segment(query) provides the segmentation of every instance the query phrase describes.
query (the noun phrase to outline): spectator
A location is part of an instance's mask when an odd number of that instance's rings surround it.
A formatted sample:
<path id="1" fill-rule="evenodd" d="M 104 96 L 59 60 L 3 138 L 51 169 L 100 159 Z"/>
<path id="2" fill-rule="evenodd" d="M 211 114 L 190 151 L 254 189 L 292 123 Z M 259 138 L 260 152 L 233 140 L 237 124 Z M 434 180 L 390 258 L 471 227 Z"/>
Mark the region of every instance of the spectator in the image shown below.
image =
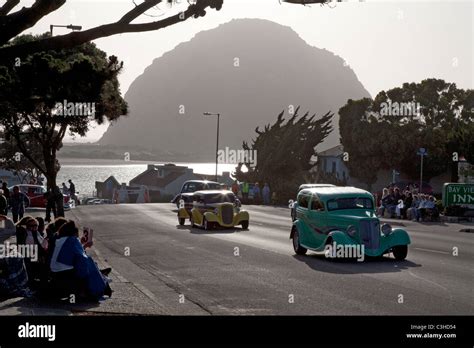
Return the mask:
<path id="1" fill-rule="evenodd" d="M 38 259 L 36 260 L 32 260 L 28 258 L 25 258 L 25 265 L 28 273 L 29 283 L 32 287 L 35 283 L 35 279 L 39 279 L 44 286 L 47 281 L 46 255 L 47 243 L 42 234 L 38 232 L 39 222 L 31 216 L 26 216 L 17 223 L 16 234 L 18 245 L 30 245 L 36 247 Z"/>
<path id="2" fill-rule="evenodd" d="M 249 189 L 249 184 L 247 182 L 243 182 L 242 187 L 242 193 L 243 199 L 246 203 L 248 199 Z"/>
<path id="3" fill-rule="evenodd" d="M 74 184 L 70 178 L 68 181 L 70 185 L 69 188 L 69 192 L 71 199 L 73 199 L 75 201 L 77 200 L 76 193 L 75 185 Z"/>
<path id="4" fill-rule="evenodd" d="M 28 286 L 28 276 L 23 258 L 19 257 L 2 257 L 0 260 L 0 295 L 4 296 L 13 297 L 21 296 L 22 297 L 32 297 L 33 293 Z M 4 243 L 4 241 L 15 234 L 15 226 L 13 222 L 5 216 L 0 216 L 0 221 L 4 222 L 0 228 L 0 243 Z M 10 247 L 16 248 L 16 245 L 10 245 Z"/>
<path id="5" fill-rule="evenodd" d="M 404 200 L 403 201 L 403 207 L 400 211 L 400 216 L 404 219 L 408 218 L 407 217 L 407 213 L 408 209 L 412 206 L 413 200 L 413 198 L 411 192 L 407 191 L 406 191 Z"/>
<path id="6" fill-rule="evenodd" d="M 57 216 L 56 206 L 55 201 L 54 194 L 52 190 L 53 189 L 48 189 L 48 191 L 44 194 L 44 198 L 45 198 L 47 202 L 46 207 L 46 212 L 45 221 L 49 223 L 51 220 L 51 214 L 52 212 L 55 219 Z"/>
<path id="7" fill-rule="evenodd" d="M 379 216 L 383 217 L 386 209 L 387 210 L 392 218 L 395 213 L 397 203 L 398 204 L 395 200 L 393 188 L 389 187 L 391 188 L 386 188 L 383 190 L 383 194 L 381 200 L 381 206 L 379 209 Z"/>
<path id="8" fill-rule="evenodd" d="M 65 217 L 64 210 L 64 197 L 59 186 L 55 186 L 55 187 L 53 190 L 53 194 L 56 207 L 57 216 Z M 72 194 L 71 197 L 72 199 Z"/>
<path id="9" fill-rule="evenodd" d="M 61 297 L 73 294 L 96 301 L 104 295 L 111 296 L 112 292 L 107 279 L 99 270 L 94 262 L 85 252 L 78 238 L 79 234 L 78 229 L 73 221 L 69 220 L 59 228 L 57 237 L 51 259 L 52 282 L 55 293 Z"/>
<path id="10" fill-rule="evenodd" d="M 24 193 L 20 192 L 19 187 L 14 185 L 13 189 L 13 193 L 10 195 L 9 200 L 9 206 L 11 209 L 13 217 L 13 222 L 17 224 L 18 220 L 23 218 L 25 210 L 25 207 L 28 207 L 30 203 L 29 199 Z"/>
<path id="11" fill-rule="evenodd" d="M 4 190 L 0 189 L 0 215 L 7 215 L 8 202 L 6 197 L 4 196 L 3 191 Z"/>
<path id="12" fill-rule="evenodd" d="M 265 183 L 264 186 L 263 190 L 262 188 L 263 201 L 264 205 L 269 205 L 270 203 L 270 189 L 268 183 Z"/>
<path id="13" fill-rule="evenodd" d="M 63 184 L 62 182 L 62 187 L 61 189 L 63 194 L 65 195 L 69 195 L 69 189 L 64 182 Z"/>
<path id="14" fill-rule="evenodd" d="M 232 191 L 237 197 L 239 190 L 239 186 L 237 181 L 236 179 L 232 185 Z"/>
<path id="15" fill-rule="evenodd" d="M 421 210 L 421 219 L 423 220 L 428 216 L 433 220 L 434 218 L 438 218 L 439 214 L 439 213 L 436 207 L 436 202 L 434 197 L 433 196 L 429 196 L 425 195 L 426 199 L 424 206 Z"/>
<path id="16" fill-rule="evenodd" d="M 253 190 L 253 195 L 255 204 L 259 204 L 261 199 L 261 191 L 259 185 L 259 183 L 257 182 L 254 187 Z"/>

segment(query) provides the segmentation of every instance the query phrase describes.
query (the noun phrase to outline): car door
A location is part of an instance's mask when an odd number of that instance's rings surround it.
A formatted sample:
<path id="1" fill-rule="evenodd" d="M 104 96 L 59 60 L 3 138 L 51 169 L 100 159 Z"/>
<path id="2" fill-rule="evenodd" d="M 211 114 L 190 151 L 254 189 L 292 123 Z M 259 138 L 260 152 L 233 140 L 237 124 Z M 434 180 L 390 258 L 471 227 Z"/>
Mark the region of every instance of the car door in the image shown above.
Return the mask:
<path id="1" fill-rule="evenodd" d="M 324 245 L 327 236 L 326 229 L 326 211 L 323 203 L 317 195 L 318 194 L 313 194 L 309 203 L 308 212 L 311 227 L 313 231 L 314 241 L 318 248 Z"/>

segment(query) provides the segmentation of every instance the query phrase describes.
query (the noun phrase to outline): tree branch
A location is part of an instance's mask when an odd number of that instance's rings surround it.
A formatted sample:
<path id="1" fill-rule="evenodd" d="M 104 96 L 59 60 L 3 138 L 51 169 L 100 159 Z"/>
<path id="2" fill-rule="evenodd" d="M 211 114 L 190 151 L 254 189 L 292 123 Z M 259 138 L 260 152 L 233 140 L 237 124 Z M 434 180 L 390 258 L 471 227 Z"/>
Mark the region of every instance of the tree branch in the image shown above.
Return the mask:
<path id="1" fill-rule="evenodd" d="M 197 18 L 206 15 L 205 8 L 210 7 L 220 10 L 223 0 L 196 0 L 196 2 L 188 7 L 186 11 L 164 19 L 159 21 L 140 24 L 133 24 L 121 22 L 122 21 L 103 25 L 79 32 L 72 32 L 66 35 L 51 37 L 13 46 L 6 46 L 0 49 L 0 56 L 3 59 L 12 59 L 18 57 L 23 57 L 38 51 L 54 50 L 71 48 L 84 43 L 100 38 L 122 33 L 142 32 L 158 30 L 184 21 L 191 17 Z M 151 3 L 157 0 L 150 0 Z M 130 14 L 127 19 L 132 17 Z M 140 8 L 144 10 L 145 6 Z M 135 11 L 132 15 L 135 16 Z"/>
<path id="2" fill-rule="evenodd" d="M 36 0 L 34 4 L 29 8 L 22 7 L 22 9 L 7 16 L 0 17 L 0 46 L 6 43 L 11 39 L 21 33 L 25 30 L 33 26 L 42 18 L 50 13 L 55 11 L 63 5 L 67 0 Z"/>
<path id="3" fill-rule="evenodd" d="M 132 10 L 125 14 L 118 22 L 119 23 L 129 23 L 154 6 L 162 2 L 162 0 L 145 0 L 144 2 L 139 5 L 135 5 L 137 6 Z"/>
<path id="4" fill-rule="evenodd" d="M 0 16 L 5 16 L 16 6 L 20 3 L 20 0 L 7 0 L 5 4 L 1 7 L 0 8 Z"/>

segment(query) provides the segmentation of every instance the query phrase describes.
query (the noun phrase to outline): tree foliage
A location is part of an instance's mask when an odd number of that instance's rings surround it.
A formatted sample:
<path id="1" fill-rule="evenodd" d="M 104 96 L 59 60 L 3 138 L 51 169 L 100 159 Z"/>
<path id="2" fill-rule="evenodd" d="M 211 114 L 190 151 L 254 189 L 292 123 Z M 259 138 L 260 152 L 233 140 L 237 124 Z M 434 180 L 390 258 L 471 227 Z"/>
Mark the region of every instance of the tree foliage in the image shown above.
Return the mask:
<path id="1" fill-rule="evenodd" d="M 451 169 L 454 174 L 453 180 L 455 180 L 457 164 L 452 158 L 464 156 L 469 162 L 474 162 L 474 91 L 459 89 L 455 84 L 436 79 L 427 79 L 417 83 L 405 83 L 402 87 L 380 92 L 374 99 L 349 100 L 339 111 L 341 143 L 350 156 L 350 160 L 347 164 L 351 176 L 371 185 L 376 181 L 377 172 L 381 169 L 395 169 L 415 180 L 420 176 L 420 156 L 416 153 L 420 147 L 427 148 L 428 156 L 424 158 L 423 173 L 427 180 Z M 411 113 L 400 115 L 402 106 L 415 105 L 415 108 L 408 109 Z M 387 108 L 390 112 L 387 116 Z"/>
<path id="2" fill-rule="evenodd" d="M 298 185 L 311 179 L 309 171 L 312 167 L 311 159 L 315 154 L 315 147 L 323 141 L 332 130 L 331 122 L 333 114 L 329 112 L 319 118 L 314 115 L 310 116 L 308 111 L 302 116 L 298 116 L 299 106 L 292 117 L 286 121 L 284 117 L 284 110 L 279 114 L 275 123 L 266 125 L 263 130 L 256 128 L 257 137 L 250 146 L 247 142 L 243 142 L 243 149 L 249 151 L 256 151 L 257 157 L 256 166 L 252 168 L 250 163 L 243 163 L 238 166 L 235 174 L 238 181 L 269 183 L 271 190 L 277 193 L 279 201 L 283 202 L 293 197 Z M 243 164 L 249 169 L 246 173 L 242 171 Z"/>
<path id="3" fill-rule="evenodd" d="M 106 119 L 112 121 L 127 113 L 127 105 L 121 96 L 117 77 L 123 66 L 115 56 L 108 57 L 91 42 L 69 49 L 39 52 L 26 57 L 18 66 L 0 66 L 0 127 L 4 129 L 6 135 L 14 139 L 19 150 L 37 169 L 47 177 L 48 186 L 55 185 L 57 169 L 56 153 L 62 145 L 62 141 L 67 131 L 72 135 L 85 136 L 93 120 L 100 124 Z M 61 109 L 58 105 L 71 105 L 88 105 L 93 107 L 88 113 L 66 112 L 60 113 Z M 30 135 L 41 150 L 41 157 L 36 157 L 22 137 L 26 132 Z M 41 40 L 41 37 L 26 36 L 15 39 L 24 42 Z"/>

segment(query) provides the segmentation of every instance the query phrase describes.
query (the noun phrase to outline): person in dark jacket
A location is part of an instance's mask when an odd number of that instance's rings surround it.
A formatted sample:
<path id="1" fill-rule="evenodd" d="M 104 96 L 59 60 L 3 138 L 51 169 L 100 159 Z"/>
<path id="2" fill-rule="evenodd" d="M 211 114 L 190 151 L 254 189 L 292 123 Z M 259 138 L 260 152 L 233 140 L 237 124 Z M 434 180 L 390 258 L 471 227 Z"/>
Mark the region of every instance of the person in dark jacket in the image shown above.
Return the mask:
<path id="1" fill-rule="evenodd" d="M 69 220 L 59 228 L 54 244 L 54 249 L 52 253 L 50 264 L 53 288 L 56 293 L 61 296 L 70 296 L 71 294 L 96 301 L 100 299 L 103 295 L 112 296 L 112 291 L 108 283 L 108 279 L 101 273 L 96 264 L 86 253 L 78 238 L 79 234 L 78 229 L 73 221 Z"/>
<path id="2" fill-rule="evenodd" d="M 44 198 L 46 199 L 46 212 L 45 221 L 49 223 L 51 220 L 51 212 L 53 215 L 55 219 L 57 215 L 56 207 L 56 203 L 53 191 L 51 189 L 47 189 L 49 190 L 44 194 Z"/>
<path id="3" fill-rule="evenodd" d="M 6 197 L 4 196 L 3 192 L 4 191 L 0 189 L 0 215 L 7 215 L 8 201 Z"/>
<path id="4" fill-rule="evenodd" d="M 22 219 L 24 215 L 25 209 L 25 207 L 28 207 L 30 203 L 29 199 L 24 193 L 20 192 L 19 187 L 14 185 L 13 189 L 13 193 L 10 195 L 9 200 L 9 206 L 11 209 L 14 223 L 17 223 L 19 219 Z"/>

